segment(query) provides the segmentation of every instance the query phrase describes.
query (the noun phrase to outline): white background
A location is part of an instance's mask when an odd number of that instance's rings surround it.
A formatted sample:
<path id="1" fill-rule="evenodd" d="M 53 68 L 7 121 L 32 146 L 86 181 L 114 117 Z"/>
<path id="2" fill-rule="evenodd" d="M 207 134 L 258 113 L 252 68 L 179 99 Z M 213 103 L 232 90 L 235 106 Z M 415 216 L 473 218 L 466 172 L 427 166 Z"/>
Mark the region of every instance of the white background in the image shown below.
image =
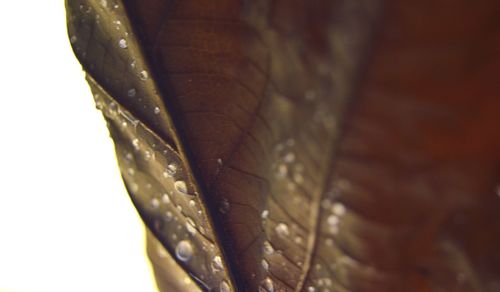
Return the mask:
<path id="1" fill-rule="evenodd" d="M 150 271 L 144 250 L 144 232 L 138 217 L 123 187 L 115 159 L 113 146 L 101 115 L 94 107 L 93 100 L 80 67 L 71 50 L 67 36 L 63 0 L 28 0 L 24 1 L 3 1 L 0 5 L 0 241 L 0 291 L 154 291 Z"/>

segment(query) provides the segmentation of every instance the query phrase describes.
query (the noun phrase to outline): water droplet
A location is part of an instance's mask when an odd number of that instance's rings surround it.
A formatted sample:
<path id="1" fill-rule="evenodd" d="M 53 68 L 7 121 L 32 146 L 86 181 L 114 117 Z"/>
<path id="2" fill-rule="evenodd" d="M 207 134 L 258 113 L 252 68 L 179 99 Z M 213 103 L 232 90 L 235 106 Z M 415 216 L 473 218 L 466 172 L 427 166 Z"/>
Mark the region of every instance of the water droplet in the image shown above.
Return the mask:
<path id="1" fill-rule="evenodd" d="M 190 242 L 186 240 L 181 240 L 177 245 L 175 249 L 175 253 L 177 258 L 181 261 L 186 262 L 190 260 L 192 258 L 193 254 L 193 250 L 192 246 Z"/>
<path id="2" fill-rule="evenodd" d="M 194 200 L 190 200 L 189 202 L 189 206 L 192 208 L 194 208 L 196 206 L 196 202 Z"/>
<path id="3" fill-rule="evenodd" d="M 195 235 L 197 231 L 195 225 L 194 221 L 190 218 L 188 217 L 186 220 L 186 228 L 189 234 L 191 235 Z"/>
<path id="4" fill-rule="evenodd" d="M 166 169 L 165 169 L 163 173 L 164 177 L 172 177 L 176 174 L 177 170 L 177 166 L 174 164 L 169 164 Z"/>
<path id="5" fill-rule="evenodd" d="M 133 168 L 129 168 L 128 167 L 127 172 L 130 176 L 133 176 L 135 174 L 135 170 Z"/>
<path id="6" fill-rule="evenodd" d="M 335 215 L 331 215 L 327 218 L 327 222 L 330 227 L 337 226 L 339 222 L 339 217 Z"/>
<path id="7" fill-rule="evenodd" d="M 288 173 L 288 166 L 283 163 L 279 163 L 276 170 L 276 176 L 280 178 L 285 178 Z"/>
<path id="8" fill-rule="evenodd" d="M 263 243 L 263 250 L 265 254 L 270 255 L 274 253 L 274 249 L 270 243 L 271 242 L 265 241 Z"/>
<path id="9" fill-rule="evenodd" d="M 175 181 L 174 186 L 177 191 L 181 193 L 186 194 L 188 193 L 187 187 L 185 182 L 181 180 L 177 181 Z"/>
<path id="10" fill-rule="evenodd" d="M 297 236 L 294 238 L 294 242 L 299 245 L 303 243 L 303 239 L 299 236 Z"/>
<path id="11" fill-rule="evenodd" d="M 160 206 L 160 202 L 159 199 L 155 198 L 153 198 L 150 203 L 152 208 L 155 209 L 159 207 Z"/>
<path id="12" fill-rule="evenodd" d="M 229 284 L 225 281 L 222 281 L 219 287 L 219 291 L 222 292 L 229 292 L 231 291 L 230 288 Z"/>
<path id="13" fill-rule="evenodd" d="M 136 95 L 136 89 L 134 88 L 132 88 L 128 90 L 127 95 L 130 97 L 135 97 Z"/>
<path id="14" fill-rule="evenodd" d="M 264 258 L 261 262 L 261 264 L 264 270 L 268 271 L 269 269 L 269 264 Z"/>
<path id="15" fill-rule="evenodd" d="M 168 222 L 170 222 L 172 220 L 173 216 L 173 215 L 170 211 L 166 211 L 168 212 L 165 212 L 164 216 L 164 220 Z"/>
<path id="16" fill-rule="evenodd" d="M 217 161 L 218 164 L 221 165 L 222 165 L 222 159 L 220 158 L 218 158 Z"/>
<path id="17" fill-rule="evenodd" d="M 132 161 L 134 157 L 133 158 L 132 152 L 131 154 L 130 152 L 126 154 L 125 157 L 127 160 Z"/>
<path id="18" fill-rule="evenodd" d="M 312 286 L 310 286 L 307 288 L 307 292 L 315 292 L 316 290 L 316 288 Z"/>
<path id="19" fill-rule="evenodd" d="M 166 193 L 165 192 L 162 196 L 162 202 L 165 204 L 169 204 L 170 202 L 170 198 L 168 194 Z"/>
<path id="20" fill-rule="evenodd" d="M 131 191 L 135 193 L 138 192 L 139 188 L 139 185 L 136 183 L 132 183 L 131 186 Z"/>
<path id="21" fill-rule="evenodd" d="M 223 270 L 223 266 L 221 257 L 217 255 L 216 257 L 215 255 L 211 263 L 211 267 L 214 272 L 218 272 Z"/>
<path id="22" fill-rule="evenodd" d="M 77 37 L 73 35 L 73 36 L 70 37 L 70 43 L 73 44 L 77 42 Z"/>
<path id="23" fill-rule="evenodd" d="M 134 60 L 130 63 L 130 67 L 133 68 L 135 68 L 136 64 L 136 61 Z"/>
<path id="24" fill-rule="evenodd" d="M 148 72 L 144 70 L 142 70 L 139 74 L 139 78 L 144 81 L 148 79 Z"/>
<path id="25" fill-rule="evenodd" d="M 154 110 L 154 114 L 158 115 L 160 112 L 160 108 L 159 107 L 155 107 Z"/>
<path id="26" fill-rule="evenodd" d="M 293 180 L 298 184 L 302 184 L 304 182 L 304 178 L 302 174 L 300 173 L 294 173 L 293 176 Z"/>
<path id="27" fill-rule="evenodd" d="M 127 42 L 126 40 L 122 38 L 123 39 L 120 39 L 118 43 L 120 48 L 124 49 L 128 47 Z"/>
<path id="28" fill-rule="evenodd" d="M 263 286 L 265 290 L 265 291 L 270 292 L 274 292 L 274 288 L 273 281 L 268 277 L 267 276 L 263 282 Z"/>
<path id="29" fill-rule="evenodd" d="M 295 161 L 295 154 L 293 152 L 289 152 L 284 155 L 283 160 L 286 163 L 291 163 Z"/>
<path id="30" fill-rule="evenodd" d="M 107 7 L 107 0 L 100 0 L 100 2 L 101 6 L 106 7 Z"/>
<path id="31" fill-rule="evenodd" d="M 267 219 L 269 214 L 269 211 L 267 210 L 263 210 L 261 214 L 261 218 L 263 219 Z"/>
<path id="32" fill-rule="evenodd" d="M 221 213 L 225 214 L 229 211 L 230 207 L 230 204 L 227 198 L 223 198 L 221 201 L 220 205 L 219 210 Z"/>
<path id="33" fill-rule="evenodd" d="M 344 215 L 346 211 L 346 209 L 344 205 L 340 203 L 336 203 L 332 205 L 332 210 L 335 215 L 340 216 Z"/>
<path id="34" fill-rule="evenodd" d="M 278 235 L 278 236 L 285 237 L 289 235 L 290 233 L 288 226 L 284 223 L 279 223 L 275 228 L 275 230 Z"/>
<path id="35" fill-rule="evenodd" d="M 151 152 L 146 150 L 144 153 L 144 158 L 147 162 L 148 161 L 150 160 L 152 156 Z"/>

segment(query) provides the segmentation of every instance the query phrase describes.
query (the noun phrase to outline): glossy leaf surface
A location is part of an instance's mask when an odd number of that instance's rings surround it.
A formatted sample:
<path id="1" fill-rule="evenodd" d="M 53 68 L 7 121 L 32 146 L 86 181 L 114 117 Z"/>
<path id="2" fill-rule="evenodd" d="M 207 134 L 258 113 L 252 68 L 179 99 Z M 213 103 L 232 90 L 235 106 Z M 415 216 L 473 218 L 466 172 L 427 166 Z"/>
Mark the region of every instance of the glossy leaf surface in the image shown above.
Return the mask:
<path id="1" fill-rule="evenodd" d="M 68 28 L 74 51 L 86 71 L 98 108 L 103 111 L 116 146 L 119 165 L 129 193 L 150 231 L 148 247 L 160 288 L 165 291 L 324 291 L 496 291 L 500 289 L 500 200 L 497 189 L 500 182 L 500 84 L 496 73 L 500 67 L 500 6 L 494 1 L 482 1 L 470 7 L 462 0 L 451 5 L 446 1 L 257 1 L 67 0 Z"/>

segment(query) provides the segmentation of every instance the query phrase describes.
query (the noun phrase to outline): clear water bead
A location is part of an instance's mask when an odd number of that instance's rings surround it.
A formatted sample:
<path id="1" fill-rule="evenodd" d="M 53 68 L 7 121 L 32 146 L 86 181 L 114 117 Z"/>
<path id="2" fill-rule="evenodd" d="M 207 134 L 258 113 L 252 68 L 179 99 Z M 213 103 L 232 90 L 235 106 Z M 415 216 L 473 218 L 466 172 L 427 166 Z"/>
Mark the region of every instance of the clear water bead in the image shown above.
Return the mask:
<path id="1" fill-rule="evenodd" d="M 335 215 L 340 216 L 344 215 L 346 211 L 346 209 L 344 205 L 340 203 L 336 203 L 332 205 L 332 210 Z"/>
<path id="2" fill-rule="evenodd" d="M 73 44 L 77 42 L 77 37 L 73 35 L 73 36 L 70 37 L 70 43 Z"/>
<path id="3" fill-rule="evenodd" d="M 270 292 L 274 292 L 274 285 L 272 280 L 268 277 L 267 276 L 263 282 L 263 286 L 265 290 L 265 291 Z"/>
<path id="4" fill-rule="evenodd" d="M 123 39 L 120 39 L 118 43 L 120 48 L 125 49 L 129 46 L 128 45 L 126 40 L 122 38 Z"/>
<path id="5" fill-rule="evenodd" d="M 148 79 L 148 72 L 144 70 L 142 70 L 139 74 L 139 78 L 144 81 Z"/>
<path id="6" fill-rule="evenodd" d="M 263 246 L 263 250 L 265 254 L 270 255 L 274 253 L 274 249 L 270 243 L 269 241 L 264 241 Z"/>
<path id="7" fill-rule="evenodd" d="M 188 240 L 181 240 L 177 245 L 175 249 L 175 253 L 177 258 L 181 261 L 186 262 L 190 260 L 192 258 L 193 254 L 193 248 L 191 244 Z"/>
<path id="8" fill-rule="evenodd" d="M 219 291 L 222 292 L 230 292 L 231 290 L 229 285 L 226 281 L 222 281 L 219 287 Z"/>
<path id="9" fill-rule="evenodd" d="M 288 226 L 284 223 L 279 223 L 275 228 L 275 230 L 278 235 L 278 236 L 285 237 L 289 235 L 290 233 Z"/>
<path id="10" fill-rule="evenodd" d="M 162 196 L 162 202 L 165 204 L 169 204 L 170 202 L 170 198 L 168 194 L 166 193 L 165 192 Z"/>
<path id="11" fill-rule="evenodd" d="M 186 221 L 186 228 L 189 234 L 191 235 L 195 235 L 197 231 L 195 225 L 194 221 L 190 218 L 187 218 Z"/>
<path id="12" fill-rule="evenodd" d="M 339 222 L 339 217 L 335 215 L 331 215 L 327 218 L 327 222 L 330 227 L 337 226 Z"/>
<path id="13" fill-rule="evenodd" d="M 132 88 L 128 90 L 127 95 L 130 97 L 135 97 L 136 95 L 136 89 L 134 88 Z"/>
<path id="14" fill-rule="evenodd" d="M 174 186 L 177 191 L 181 193 L 186 194 L 188 193 L 187 187 L 185 182 L 181 180 L 177 181 L 175 181 Z"/>
<path id="15" fill-rule="evenodd" d="M 269 264 L 264 258 L 261 263 L 262 266 L 264 270 L 268 271 L 269 269 Z"/>
<path id="16" fill-rule="evenodd" d="M 172 177 L 176 174 L 177 170 L 177 166 L 174 164 L 169 164 L 166 169 L 165 169 L 163 173 L 164 177 Z"/>
<path id="17" fill-rule="evenodd" d="M 159 107 L 155 107 L 154 110 L 154 114 L 158 115 L 160 112 L 160 108 Z"/>
<path id="18" fill-rule="evenodd" d="M 267 210 L 263 210 L 261 214 L 261 218 L 263 219 L 267 219 L 269 214 L 269 211 Z"/>
<path id="19" fill-rule="evenodd" d="M 307 292 L 315 292 L 316 290 L 316 288 L 312 286 L 310 286 L 307 288 Z"/>
<path id="20" fill-rule="evenodd" d="M 223 266 L 221 257 L 217 255 L 216 257 L 215 255 L 211 263 L 212 270 L 215 272 L 219 272 L 219 271 L 223 270 Z"/>

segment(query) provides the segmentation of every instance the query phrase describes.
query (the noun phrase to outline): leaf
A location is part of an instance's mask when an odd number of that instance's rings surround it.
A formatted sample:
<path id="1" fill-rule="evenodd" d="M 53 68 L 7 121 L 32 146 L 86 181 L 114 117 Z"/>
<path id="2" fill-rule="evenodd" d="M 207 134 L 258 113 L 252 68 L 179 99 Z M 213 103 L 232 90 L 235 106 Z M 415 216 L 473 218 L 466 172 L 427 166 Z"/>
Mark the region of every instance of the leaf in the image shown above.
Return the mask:
<path id="1" fill-rule="evenodd" d="M 113 138 L 122 175 L 132 199 L 149 230 L 148 247 L 161 291 L 219 290 L 224 291 L 494 291 L 500 290 L 500 199 L 494 193 L 500 182 L 499 88 L 495 73 L 500 65 L 498 3 L 486 0 L 472 7 L 458 0 L 453 11 L 444 1 L 399 2 L 395 1 L 253 1 L 67 0 L 68 31 L 76 55 L 84 68 L 98 108 L 103 112 Z"/>

